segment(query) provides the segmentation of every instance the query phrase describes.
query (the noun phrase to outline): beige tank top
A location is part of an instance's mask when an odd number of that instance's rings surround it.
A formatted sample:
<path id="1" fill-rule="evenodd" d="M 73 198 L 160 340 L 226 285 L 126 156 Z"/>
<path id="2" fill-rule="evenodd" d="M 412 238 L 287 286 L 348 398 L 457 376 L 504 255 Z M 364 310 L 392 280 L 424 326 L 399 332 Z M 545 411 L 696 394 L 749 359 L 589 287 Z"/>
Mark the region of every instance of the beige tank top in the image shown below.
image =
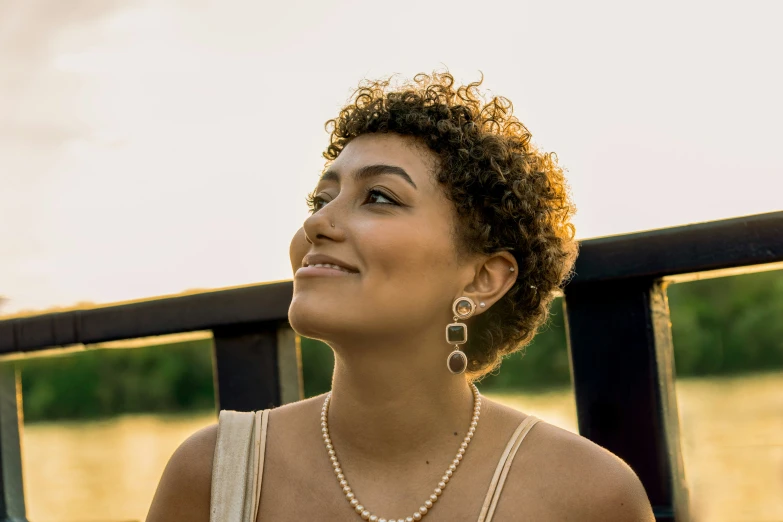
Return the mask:
<path id="1" fill-rule="evenodd" d="M 213 464 L 210 522 L 255 522 L 258 512 L 264 464 L 264 458 L 268 425 L 269 410 L 254 412 L 239 412 L 224 410 L 219 415 L 218 433 Z M 515 456 L 523 440 L 539 419 L 531 415 L 522 421 L 510 438 L 500 458 L 490 484 L 477 522 L 491 522 L 501 495 L 504 484 Z"/>

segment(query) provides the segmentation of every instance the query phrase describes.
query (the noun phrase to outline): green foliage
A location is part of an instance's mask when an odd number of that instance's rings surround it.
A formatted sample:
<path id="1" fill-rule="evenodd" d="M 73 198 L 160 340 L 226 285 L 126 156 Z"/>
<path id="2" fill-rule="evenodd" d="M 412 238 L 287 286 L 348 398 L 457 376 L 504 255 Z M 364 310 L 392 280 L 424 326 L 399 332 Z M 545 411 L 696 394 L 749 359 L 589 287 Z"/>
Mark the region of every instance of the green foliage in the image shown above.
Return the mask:
<path id="1" fill-rule="evenodd" d="M 146 348 L 93 350 L 65 355 L 3 363 L 16 364 L 21 371 L 25 416 L 27 421 L 96 417 L 131 412 L 170 412 L 214 408 L 212 372 L 212 344 L 209 339 Z M 676 366 L 679 377 L 748 372 L 783 368 L 783 271 L 777 271 L 673 285 L 669 289 Z M 550 321 L 523 352 L 507 357 L 499 370 L 483 379 L 482 390 L 521 389 L 528 390 L 567 386 L 570 381 L 569 366 L 562 301 L 558 298 L 553 304 Z M 330 390 L 334 360 L 331 348 L 317 341 L 303 338 L 301 344 L 305 395 L 309 397 Z"/>
<path id="2" fill-rule="evenodd" d="M 668 291 L 677 374 L 683 376 L 696 376 L 737 373 L 783 368 L 783 271 L 772 271 L 718 279 L 704 280 L 670 286 Z"/>
<path id="3" fill-rule="evenodd" d="M 502 363 L 501 367 L 482 379 L 482 390 L 499 390 L 504 389 L 527 390 L 538 390 L 568 386 L 570 382 L 570 371 L 562 299 L 554 299 L 551 306 L 550 317 L 546 325 L 541 328 L 532 342 L 520 352 L 507 356 Z"/>
<path id="4" fill-rule="evenodd" d="M 333 352 L 329 346 L 322 342 L 307 338 L 301 338 L 302 370 L 304 385 L 304 392 L 306 397 L 313 397 L 331 390 L 331 383 L 334 360 Z"/>
<path id="5" fill-rule="evenodd" d="M 22 360 L 14 363 L 21 372 L 24 412 L 27 421 L 101 417 L 119 413 L 152 412 L 172 412 L 186 410 L 214 408 L 211 339 L 124 350 L 120 349 L 93 350 L 43 358 Z"/>

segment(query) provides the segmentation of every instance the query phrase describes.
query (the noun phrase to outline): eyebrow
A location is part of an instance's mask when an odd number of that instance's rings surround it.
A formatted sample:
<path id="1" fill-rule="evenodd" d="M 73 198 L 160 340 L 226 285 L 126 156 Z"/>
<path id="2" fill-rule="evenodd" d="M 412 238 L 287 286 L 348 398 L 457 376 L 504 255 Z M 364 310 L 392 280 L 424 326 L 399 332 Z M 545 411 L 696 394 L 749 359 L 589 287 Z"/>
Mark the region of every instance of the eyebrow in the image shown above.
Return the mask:
<path id="1" fill-rule="evenodd" d="M 386 174 L 390 174 L 399 176 L 412 186 L 417 189 L 416 185 L 412 179 L 405 170 L 397 166 L 382 164 L 375 164 L 362 167 L 354 173 L 354 179 L 359 181 Z M 333 181 L 340 182 L 340 175 L 336 170 L 328 169 L 320 178 L 321 181 Z"/>

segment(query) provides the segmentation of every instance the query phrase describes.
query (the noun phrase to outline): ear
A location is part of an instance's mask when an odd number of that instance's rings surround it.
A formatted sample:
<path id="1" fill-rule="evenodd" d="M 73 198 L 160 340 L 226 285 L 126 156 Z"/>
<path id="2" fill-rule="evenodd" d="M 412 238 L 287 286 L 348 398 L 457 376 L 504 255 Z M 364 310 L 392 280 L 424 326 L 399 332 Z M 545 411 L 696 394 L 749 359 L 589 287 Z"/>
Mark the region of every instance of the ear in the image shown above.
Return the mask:
<path id="1" fill-rule="evenodd" d="M 500 251 L 478 261 L 474 278 L 465 288 L 465 295 L 473 299 L 477 306 L 476 311 L 477 315 L 489 309 L 492 305 L 503 297 L 516 281 L 518 274 L 518 266 L 513 255 L 505 251 Z M 486 305 L 481 308 L 482 301 Z"/>

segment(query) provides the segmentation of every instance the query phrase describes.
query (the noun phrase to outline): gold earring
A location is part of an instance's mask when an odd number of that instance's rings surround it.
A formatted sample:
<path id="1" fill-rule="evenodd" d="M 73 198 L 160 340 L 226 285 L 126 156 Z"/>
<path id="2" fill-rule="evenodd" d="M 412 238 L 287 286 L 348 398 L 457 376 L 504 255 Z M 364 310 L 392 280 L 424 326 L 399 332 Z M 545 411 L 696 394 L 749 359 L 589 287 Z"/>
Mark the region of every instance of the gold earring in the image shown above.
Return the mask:
<path id="1" fill-rule="evenodd" d="M 454 349 L 447 358 L 447 367 L 452 374 L 462 374 L 466 370 L 468 363 L 468 359 L 464 352 L 460 351 L 459 345 L 466 343 L 468 339 L 468 334 L 467 325 L 458 321 L 461 319 L 466 319 L 472 316 L 476 309 L 475 303 L 470 297 L 463 296 L 458 298 L 453 302 L 452 309 L 454 316 L 454 323 L 447 324 L 445 332 L 447 343 L 454 345 Z"/>

